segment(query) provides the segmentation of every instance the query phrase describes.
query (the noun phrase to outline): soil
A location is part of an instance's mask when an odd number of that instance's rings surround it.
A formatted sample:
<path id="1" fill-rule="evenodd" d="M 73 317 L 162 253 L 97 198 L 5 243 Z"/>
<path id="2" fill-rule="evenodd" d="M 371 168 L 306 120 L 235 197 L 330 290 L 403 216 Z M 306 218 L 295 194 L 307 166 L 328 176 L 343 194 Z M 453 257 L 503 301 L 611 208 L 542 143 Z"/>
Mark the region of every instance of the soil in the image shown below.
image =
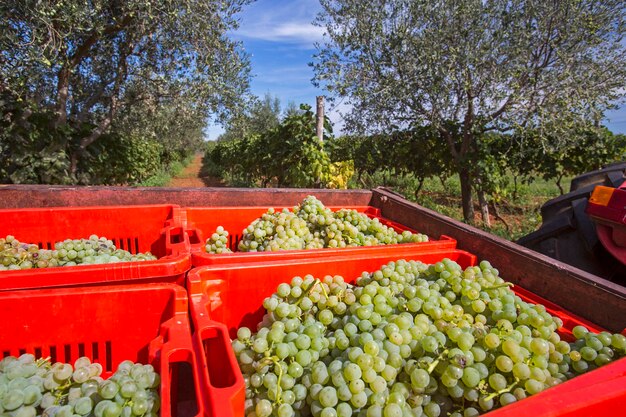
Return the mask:
<path id="1" fill-rule="evenodd" d="M 171 181 L 166 185 L 169 187 L 193 188 L 210 187 L 220 187 L 224 186 L 220 179 L 212 177 L 203 176 L 201 172 L 203 154 L 197 154 L 189 165 L 183 169 L 181 173 L 171 179 Z"/>

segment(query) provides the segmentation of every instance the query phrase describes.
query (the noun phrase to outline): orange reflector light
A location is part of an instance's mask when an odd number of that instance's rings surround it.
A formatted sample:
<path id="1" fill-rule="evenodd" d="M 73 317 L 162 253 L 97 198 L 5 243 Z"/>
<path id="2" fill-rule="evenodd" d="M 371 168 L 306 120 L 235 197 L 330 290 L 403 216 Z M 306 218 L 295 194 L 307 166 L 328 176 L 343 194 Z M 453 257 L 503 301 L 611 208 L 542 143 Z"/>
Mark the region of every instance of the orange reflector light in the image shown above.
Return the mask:
<path id="1" fill-rule="evenodd" d="M 610 187 L 600 186 L 596 186 L 590 198 L 590 202 L 598 205 L 607 206 L 615 189 Z"/>

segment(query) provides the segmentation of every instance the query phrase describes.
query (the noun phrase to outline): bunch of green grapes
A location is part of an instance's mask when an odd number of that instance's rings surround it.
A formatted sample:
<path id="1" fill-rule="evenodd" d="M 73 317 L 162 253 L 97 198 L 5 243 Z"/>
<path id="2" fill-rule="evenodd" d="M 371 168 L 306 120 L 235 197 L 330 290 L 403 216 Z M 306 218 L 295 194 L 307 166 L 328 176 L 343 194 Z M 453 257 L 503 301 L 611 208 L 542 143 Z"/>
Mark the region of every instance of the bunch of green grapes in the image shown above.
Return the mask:
<path id="1" fill-rule="evenodd" d="M 516 402 L 575 376 L 626 355 L 626 339 L 623 335 L 606 333 L 594 334 L 581 327 L 574 328 L 575 343 L 562 340 L 557 331 L 562 325 L 561 319 L 550 315 L 543 306 L 523 302 L 487 261 L 464 270 L 453 261 L 445 260 L 432 265 L 400 260 L 371 273 L 364 272 L 353 287 L 338 276 L 327 276 L 320 279 L 307 275 L 279 285 L 275 293 L 262 303 L 267 312 L 255 333 L 242 326 L 232 344 L 246 383 L 245 414 L 257 417 L 301 415 L 318 417 L 381 416 L 471 417 Z"/>
<path id="2" fill-rule="evenodd" d="M 128 251 L 116 248 L 112 241 L 104 237 L 99 237 L 96 235 L 92 235 L 87 239 L 67 239 L 61 242 L 56 242 L 53 254 L 60 266 L 71 266 L 83 264 L 94 264 L 156 260 L 157 258 L 148 252 L 145 253 L 133 254 Z"/>
<path id="3" fill-rule="evenodd" d="M 305 221 L 292 212 L 287 209 L 277 212 L 271 208 L 259 218 L 253 221 L 243 232 L 243 236 L 238 246 L 239 251 L 246 252 L 308 249 L 322 247 L 320 242 L 316 240 L 310 231 Z"/>
<path id="4" fill-rule="evenodd" d="M 55 243 L 54 250 L 40 249 L 37 245 L 22 243 L 10 235 L 0 241 L 0 270 L 12 270 L 66 266 L 71 266 L 83 264 L 98 264 L 120 262 L 132 262 L 158 259 L 149 252 L 134 254 L 122 249 L 117 249 L 111 240 L 93 235 L 88 239 L 68 239 L 64 241 Z"/>
<path id="5" fill-rule="evenodd" d="M 18 417 L 54 416 L 59 417 L 93 416 L 98 417 L 109 417 L 158 416 L 160 401 L 158 393 L 160 378 L 151 365 L 136 364 L 130 361 L 122 362 L 113 376 L 106 380 L 101 377 L 103 367 L 83 356 L 76 360 L 74 366 L 59 362 L 51 364 L 48 359 L 36 359 L 32 354 L 24 354 L 17 358 L 10 356 L 0 360 L 0 414 Z"/>
<path id="6" fill-rule="evenodd" d="M 429 237 L 422 234 L 406 231 L 399 233 L 392 228 L 381 223 L 377 218 L 371 219 L 366 215 L 351 209 L 342 209 L 334 213 L 313 196 L 308 196 L 297 206 L 291 212 L 288 208 L 277 213 L 273 208 L 251 223 L 243 232 L 243 237 L 239 244 L 239 251 L 267 251 L 324 248 L 338 248 L 389 244 L 427 242 Z"/>
<path id="7" fill-rule="evenodd" d="M 38 256 L 39 246 L 20 242 L 13 235 L 9 235 L 4 238 L 0 238 L 0 270 L 10 270 L 29 269 L 37 266 L 38 260 Z"/>
<path id="8" fill-rule="evenodd" d="M 228 246 L 228 239 L 229 233 L 222 226 L 218 226 L 215 232 L 206 240 L 205 245 L 205 251 L 212 254 L 231 253 L 232 251 Z"/>

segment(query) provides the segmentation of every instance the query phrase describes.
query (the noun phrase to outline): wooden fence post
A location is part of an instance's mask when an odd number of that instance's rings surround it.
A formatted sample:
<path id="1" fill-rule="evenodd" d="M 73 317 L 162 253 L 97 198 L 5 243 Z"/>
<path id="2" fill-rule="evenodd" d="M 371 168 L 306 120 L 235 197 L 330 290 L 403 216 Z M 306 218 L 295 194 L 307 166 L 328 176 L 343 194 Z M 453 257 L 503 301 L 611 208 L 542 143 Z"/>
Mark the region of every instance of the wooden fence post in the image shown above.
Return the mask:
<path id="1" fill-rule="evenodd" d="M 316 96 L 316 133 L 318 138 L 320 142 L 323 142 L 324 122 L 324 96 Z"/>

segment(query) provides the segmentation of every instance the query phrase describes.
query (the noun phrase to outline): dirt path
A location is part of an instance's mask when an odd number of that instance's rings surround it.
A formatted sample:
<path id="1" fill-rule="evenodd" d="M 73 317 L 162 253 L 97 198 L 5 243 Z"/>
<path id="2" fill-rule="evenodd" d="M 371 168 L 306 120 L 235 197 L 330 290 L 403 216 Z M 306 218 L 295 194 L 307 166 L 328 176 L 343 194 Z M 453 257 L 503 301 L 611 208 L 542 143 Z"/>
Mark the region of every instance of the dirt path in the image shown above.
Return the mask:
<path id="1" fill-rule="evenodd" d="M 173 187 L 191 188 L 210 187 L 214 187 L 223 186 L 220 180 L 212 177 L 202 177 L 201 171 L 203 154 L 197 154 L 189 165 L 183 169 L 183 171 L 169 182 L 166 186 Z"/>

